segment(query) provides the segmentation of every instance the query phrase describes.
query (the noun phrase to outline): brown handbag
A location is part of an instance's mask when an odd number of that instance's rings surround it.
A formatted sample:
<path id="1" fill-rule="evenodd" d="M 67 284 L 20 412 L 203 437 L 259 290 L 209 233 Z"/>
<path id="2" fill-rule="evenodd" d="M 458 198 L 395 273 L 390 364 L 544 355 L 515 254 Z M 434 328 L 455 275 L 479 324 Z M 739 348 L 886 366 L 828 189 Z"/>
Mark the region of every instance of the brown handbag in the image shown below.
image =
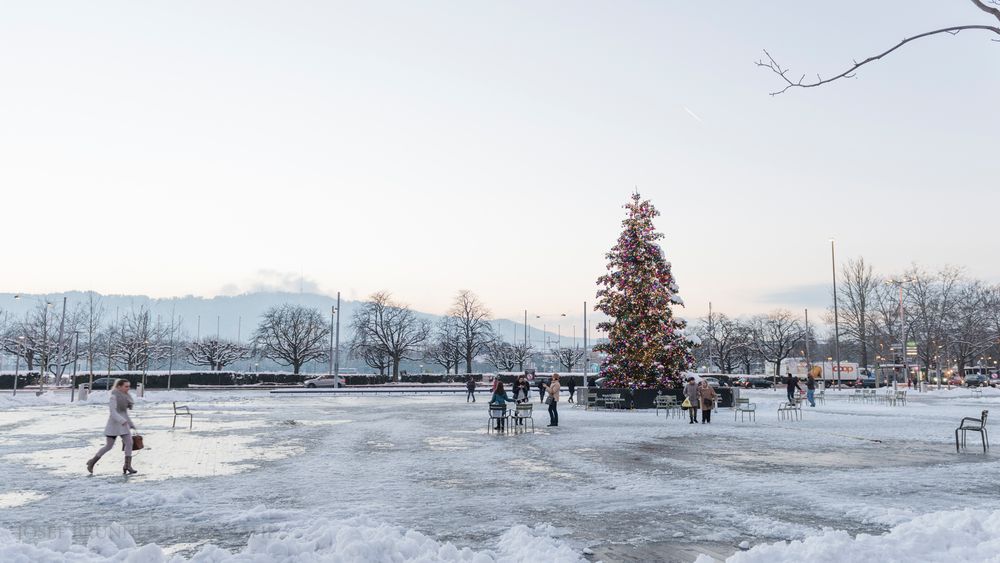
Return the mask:
<path id="1" fill-rule="evenodd" d="M 136 434 L 132 436 L 132 443 L 133 441 L 132 450 L 135 451 L 140 450 L 144 448 L 143 437 L 144 436 Z M 123 443 L 123 452 L 125 448 L 124 440 Z"/>

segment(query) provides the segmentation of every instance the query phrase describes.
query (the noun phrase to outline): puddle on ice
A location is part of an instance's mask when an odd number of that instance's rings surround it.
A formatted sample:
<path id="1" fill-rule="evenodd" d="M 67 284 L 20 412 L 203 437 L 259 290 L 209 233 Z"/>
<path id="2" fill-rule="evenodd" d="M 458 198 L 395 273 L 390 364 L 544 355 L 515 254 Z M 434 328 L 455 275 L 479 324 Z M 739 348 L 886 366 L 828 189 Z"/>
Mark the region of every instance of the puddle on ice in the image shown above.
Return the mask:
<path id="1" fill-rule="evenodd" d="M 0 493 L 0 508 L 12 508 L 22 506 L 42 499 L 48 496 L 44 494 L 36 491 L 26 490 L 24 491 L 16 491 L 4 493 Z"/>
<path id="2" fill-rule="evenodd" d="M 450 437 L 446 436 L 441 436 L 439 437 L 435 437 L 425 438 L 424 441 L 431 450 L 440 451 L 453 451 L 469 449 L 472 444 L 467 440 L 463 438 Z"/>
<path id="3" fill-rule="evenodd" d="M 393 443 L 389 442 L 377 441 L 367 441 L 366 446 L 371 449 L 382 450 L 391 449 L 395 447 Z"/>

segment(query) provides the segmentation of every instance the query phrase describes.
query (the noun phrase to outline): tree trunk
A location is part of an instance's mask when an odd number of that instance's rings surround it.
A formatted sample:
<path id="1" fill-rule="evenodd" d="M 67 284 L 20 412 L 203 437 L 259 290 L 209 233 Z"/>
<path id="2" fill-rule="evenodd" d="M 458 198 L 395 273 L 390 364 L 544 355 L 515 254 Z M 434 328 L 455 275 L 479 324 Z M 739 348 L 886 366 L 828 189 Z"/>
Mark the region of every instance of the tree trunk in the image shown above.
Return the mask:
<path id="1" fill-rule="evenodd" d="M 295 375 L 299 375 L 302 362 L 297 361 L 293 361 L 293 374 Z"/>

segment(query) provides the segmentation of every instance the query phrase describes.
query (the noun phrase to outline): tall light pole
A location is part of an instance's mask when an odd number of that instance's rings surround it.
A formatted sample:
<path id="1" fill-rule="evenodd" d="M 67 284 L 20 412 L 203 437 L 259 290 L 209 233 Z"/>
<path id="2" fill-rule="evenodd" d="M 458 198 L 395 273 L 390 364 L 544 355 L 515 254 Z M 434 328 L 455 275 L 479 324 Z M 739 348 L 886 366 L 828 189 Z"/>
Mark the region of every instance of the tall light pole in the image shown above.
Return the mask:
<path id="1" fill-rule="evenodd" d="M 898 314 L 900 326 L 900 353 L 902 372 L 904 377 L 909 378 L 906 353 L 906 336 L 902 286 L 913 281 L 907 278 L 902 279 L 894 279 L 886 280 L 886 284 L 891 284 L 896 286 L 898 290 Z M 893 377 L 893 389 L 897 390 L 897 378 Z"/>
<path id="2" fill-rule="evenodd" d="M 335 352 L 335 363 L 334 367 L 335 375 L 339 375 L 339 340 L 340 322 L 341 312 L 340 297 L 340 293 L 338 290 L 337 301 L 337 314 Z"/>
<path id="3" fill-rule="evenodd" d="M 839 334 L 839 317 L 836 274 L 835 245 L 834 238 L 830 238 L 831 252 L 831 258 L 833 287 L 834 309 L 835 331 L 835 354 L 837 377 L 837 388 L 841 390 L 841 368 L 840 357 Z"/>

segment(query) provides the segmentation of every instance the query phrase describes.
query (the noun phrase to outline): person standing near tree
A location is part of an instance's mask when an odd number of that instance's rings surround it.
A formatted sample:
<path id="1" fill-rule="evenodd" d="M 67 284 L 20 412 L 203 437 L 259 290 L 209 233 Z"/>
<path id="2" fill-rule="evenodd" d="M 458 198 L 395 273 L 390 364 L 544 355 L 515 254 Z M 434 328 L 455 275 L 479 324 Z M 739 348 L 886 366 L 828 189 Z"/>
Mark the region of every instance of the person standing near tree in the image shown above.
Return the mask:
<path id="1" fill-rule="evenodd" d="M 569 394 L 568 403 L 575 403 L 574 397 L 576 384 L 575 385 L 575 380 L 571 375 L 567 385 Z"/>
<path id="2" fill-rule="evenodd" d="M 698 396 L 702 413 L 702 424 L 711 423 L 711 413 L 714 406 L 717 395 L 715 390 L 710 386 L 706 380 L 701 380 L 698 392 Z"/>
<path id="3" fill-rule="evenodd" d="M 694 377 L 688 377 L 683 391 L 684 395 L 690 406 L 688 409 L 690 420 L 689 424 L 693 424 L 697 422 L 697 413 L 699 401 L 698 385 L 695 381 Z"/>
<path id="4" fill-rule="evenodd" d="M 106 439 L 106 443 L 86 464 L 88 473 L 93 474 L 94 467 L 104 454 L 111 450 L 115 443 L 117 437 L 121 437 L 124 448 L 124 459 L 123 474 L 134 474 L 138 472 L 131 466 L 133 444 L 132 431 L 135 427 L 127 411 L 133 408 L 134 402 L 129 394 L 130 382 L 125 379 L 117 379 L 113 385 L 109 403 L 110 413 L 104 432 Z"/>

